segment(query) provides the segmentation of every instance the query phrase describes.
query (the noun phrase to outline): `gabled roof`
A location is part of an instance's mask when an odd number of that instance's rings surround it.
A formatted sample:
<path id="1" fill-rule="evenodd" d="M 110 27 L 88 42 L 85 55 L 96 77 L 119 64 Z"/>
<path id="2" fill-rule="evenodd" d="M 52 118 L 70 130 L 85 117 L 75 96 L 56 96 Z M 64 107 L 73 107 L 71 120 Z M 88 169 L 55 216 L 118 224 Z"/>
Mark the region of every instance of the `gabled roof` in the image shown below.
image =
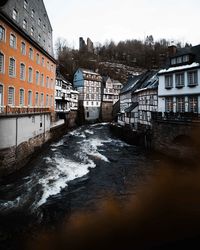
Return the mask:
<path id="1" fill-rule="evenodd" d="M 149 71 L 147 76 L 145 80 L 142 83 L 139 88 L 134 91 L 137 92 L 143 91 L 149 89 L 156 89 L 158 86 L 159 81 L 158 76 L 158 71 Z"/>
<path id="2" fill-rule="evenodd" d="M 89 74 L 96 75 L 100 76 L 100 74 L 93 71 L 89 69 L 79 68 L 79 70 L 80 70 L 84 73 Z"/>
<path id="3" fill-rule="evenodd" d="M 139 80 L 139 79 L 141 75 L 137 76 L 134 76 L 129 78 L 127 82 L 121 90 L 120 93 L 121 94 L 131 91 L 132 91 L 133 88 Z"/>
<path id="4" fill-rule="evenodd" d="M 138 106 L 138 102 L 134 102 L 131 104 L 132 105 L 127 108 L 123 110 L 127 113 L 128 112 L 130 112 Z"/>

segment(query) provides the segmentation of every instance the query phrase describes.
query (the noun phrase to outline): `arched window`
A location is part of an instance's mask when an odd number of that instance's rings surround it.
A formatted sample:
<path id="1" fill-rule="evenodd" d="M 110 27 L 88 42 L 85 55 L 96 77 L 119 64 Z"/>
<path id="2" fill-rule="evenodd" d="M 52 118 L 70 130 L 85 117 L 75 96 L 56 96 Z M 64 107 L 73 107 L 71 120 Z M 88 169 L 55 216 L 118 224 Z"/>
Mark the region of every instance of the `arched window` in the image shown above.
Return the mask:
<path id="1" fill-rule="evenodd" d="M 28 92 L 28 106 L 32 106 L 32 91 L 30 89 Z"/>
<path id="2" fill-rule="evenodd" d="M 8 90 L 8 104 L 14 106 L 14 88 L 13 87 L 9 87 Z"/>
<path id="3" fill-rule="evenodd" d="M 0 84 L 0 113 L 4 112 L 3 111 L 3 85 Z"/>
<path id="4" fill-rule="evenodd" d="M 25 80 L 25 66 L 22 62 L 20 65 L 20 80 Z"/>
<path id="5" fill-rule="evenodd" d="M 4 41 L 5 39 L 5 30 L 0 24 L 0 41 Z"/>
<path id="6" fill-rule="evenodd" d="M 16 48 L 16 36 L 14 34 L 10 34 L 10 45 L 12 48 Z"/>
<path id="7" fill-rule="evenodd" d="M 16 63 L 14 58 L 10 58 L 9 63 L 9 76 L 13 77 L 14 76 L 16 75 Z"/>
<path id="8" fill-rule="evenodd" d="M 20 100 L 20 106 L 24 106 L 24 90 L 22 89 L 20 89 L 20 94 L 19 92 Z"/>
<path id="9" fill-rule="evenodd" d="M 28 82 L 31 83 L 32 83 L 33 79 L 33 71 L 31 67 L 29 67 L 28 72 Z"/>
<path id="10" fill-rule="evenodd" d="M 4 73 L 4 54 L 0 52 L 0 73 Z"/>

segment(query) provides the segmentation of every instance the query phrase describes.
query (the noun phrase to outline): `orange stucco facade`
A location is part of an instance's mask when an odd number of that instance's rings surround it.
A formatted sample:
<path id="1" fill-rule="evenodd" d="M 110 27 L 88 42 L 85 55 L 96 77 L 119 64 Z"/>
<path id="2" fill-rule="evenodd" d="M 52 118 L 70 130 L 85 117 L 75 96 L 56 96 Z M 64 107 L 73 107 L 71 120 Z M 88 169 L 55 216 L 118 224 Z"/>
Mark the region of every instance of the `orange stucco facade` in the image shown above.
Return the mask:
<path id="1" fill-rule="evenodd" d="M 0 51 L 4 56 L 4 70 L 0 74 L 0 85 L 3 86 L 3 106 L 9 106 L 8 99 L 8 91 L 9 87 L 14 87 L 14 107 L 21 107 L 20 102 L 20 89 L 24 89 L 24 98 L 23 107 L 49 107 L 53 112 L 54 108 L 54 99 L 55 77 L 56 66 L 54 61 L 44 53 L 40 50 L 35 47 L 31 44 L 29 40 L 25 38 L 17 32 L 9 25 L 2 20 L 0 20 L 0 26 L 5 29 L 5 35 L 4 39 L 0 40 Z M 15 66 L 16 72 L 14 77 L 9 76 L 9 63 L 11 57 L 15 60 Z M 25 76 L 24 80 L 20 80 L 20 66 L 22 62 L 25 66 Z M 13 34 L 16 38 L 16 48 L 12 48 L 10 45 L 10 35 Z M 21 51 L 21 43 L 24 42 L 25 44 L 25 50 L 26 52 L 24 56 Z M 28 92 L 32 92 L 31 104 L 28 105 Z M 32 80 L 33 81 L 29 82 L 29 68 L 32 68 Z M 32 60 L 29 56 L 29 51 L 31 47 L 33 51 L 33 57 Z M 39 72 L 39 78 L 38 82 L 36 82 L 36 71 Z M 41 102 L 41 94 L 43 94 L 43 102 Z M 43 84 L 41 81 L 41 77 L 43 73 Z M 47 78 L 49 78 L 49 82 L 47 85 Z M 38 93 L 38 99 L 36 97 L 36 93 Z M 36 98 L 38 101 L 36 103 Z M 41 62 L 44 61 L 44 64 Z"/>

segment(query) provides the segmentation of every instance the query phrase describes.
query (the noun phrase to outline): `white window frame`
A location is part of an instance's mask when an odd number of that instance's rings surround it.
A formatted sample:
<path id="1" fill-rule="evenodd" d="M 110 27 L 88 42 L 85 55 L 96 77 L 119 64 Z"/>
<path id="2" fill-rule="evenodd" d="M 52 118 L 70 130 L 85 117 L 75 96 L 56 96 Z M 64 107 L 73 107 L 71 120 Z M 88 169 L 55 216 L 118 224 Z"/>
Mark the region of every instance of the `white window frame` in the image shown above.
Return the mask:
<path id="1" fill-rule="evenodd" d="M 5 73 L 5 56 L 3 52 L 1 50 L 0 53 L 2 56 L 2 67 L 0 67 L 0 73 L 3 74 Z"/>
<path id="2" fill-rule="evenodd" d="M 8 68 L 9 72 L 7 73 L 9 73 L 9 77 L 16 77 L 16 62 L 15 58 L 11 57 L 9 59 L 9 70 Z M 10 63 L 11 61 L 12 59 L 14 62 L 13 72 L 14 73 L 10 74 L 10 71 L 11 67 L 10 69 L 11 65 Z"/>
<path id="3" fill-rule="evenodd" d="M 28 67 L 28 82 L 31 83 L 33 82 L 33 68 L 32 67 Z M 31 74 L 29 73 L 31 72 Z M 30 70 L 31 68 L 31 71 Z"/>
<path id="4" fill-rule="evenodd" d="M 10 47 L 16 49 L 17 47 L 17 38 L 15 34 L 11 33 L 10 34 Z M 11 37 L 15 39 L 13 41 L 11 38 Z M 11 42 L 12 40 L 12 44 Z"/>
<path id="5" fill-rule="evenodd" d="M 22 106 L 20 107 L 25 106 L 25 90 L 22 88 L 20 88 L 19 91 L 19 105 Z M 21 104 L 21 91 L 23 91 L 23 101 Z"/>
<path id="6" fill-rule="evenodd" d="M 21 62 L 20 65 L 20 80 L 21 80 L 25 81 L 26 77 L 26 67 L 25 63 Z M 21 69 L 22 64 L 24 67 L 24 72 L 23 77 L 21 77 L 22 75 L 22 70 L 21 72 L 22 68 Z"/>

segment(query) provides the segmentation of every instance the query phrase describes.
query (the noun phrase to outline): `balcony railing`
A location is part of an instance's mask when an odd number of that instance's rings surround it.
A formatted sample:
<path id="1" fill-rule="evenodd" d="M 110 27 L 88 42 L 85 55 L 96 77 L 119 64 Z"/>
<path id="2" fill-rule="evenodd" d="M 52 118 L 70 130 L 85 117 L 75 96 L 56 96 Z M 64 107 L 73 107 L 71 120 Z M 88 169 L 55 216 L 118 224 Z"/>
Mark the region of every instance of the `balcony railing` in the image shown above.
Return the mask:
<path id="1" fill-rule="evenodd" d="M 4 106 L 0 106 L 0 115 L 8 115 L 25 114 L 42 113 L 47 113 L 51 111 L 52 110 L 48 107 L 16 107 Z"/>
<path id="2" fill-rule="evenodd" d="M 181 121 L 186 121 L 191 122 L 197 120 L 195 121 L 200 121 L 200 115 L 199 113 L 187 112 L 181 112 L 183 113 L 175 112 L 163 112 L 165 113 L 159 112 L 152 112 L 152 120 L 159 121 L 159 120 L 166 121 Z"/>

